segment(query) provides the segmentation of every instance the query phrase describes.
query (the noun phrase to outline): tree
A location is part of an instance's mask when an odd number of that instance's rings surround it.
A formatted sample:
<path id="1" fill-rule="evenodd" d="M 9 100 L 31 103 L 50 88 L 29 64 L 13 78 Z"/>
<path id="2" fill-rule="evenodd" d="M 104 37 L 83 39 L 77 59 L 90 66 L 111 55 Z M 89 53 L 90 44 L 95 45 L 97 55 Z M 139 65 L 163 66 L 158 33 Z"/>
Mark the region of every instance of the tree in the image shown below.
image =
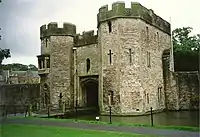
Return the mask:
<path id="1" fill-rule="evenodd" d="M 2 64 L 1 68 L 2 66 L 2 70 L 6 70 L 21 71 L 25 71 L 29 70 L 33 71 L 37 71 L 37 67 L 36 66 L 32 64 L 28 65 L 24 65 L 19 63 L 14 63 L 10 64 Z"/>
<path id="2" fill-rule="evenodd" d="M 172 31 L 172 37 L 174 48 L 174 52 L 179 51 L 194 51 L 194 52 L 199 50 L 200 44 L 200 34 L 195 35 L 191 36 L 191 31 L 192 33 L 193 28 L 189 27 L 185 27 L 181 28 L 178 28 Z"/>
<path id="3" fill-rule="evenodd" d="M 6 59 L 12 56 L 10 54 L 10 49 L 1 49 L 0 47 L 0 65 L 1 65 L 3 60 L 6 58 Z"/>
<path id="4" fill-rule="evenodd" d="M 199 57 L 200 39 L 200 34 L 195 35 L 191 35 L 191 33 L 193 29 L 190 27 L 185 27 L 181 28 L 178 28 L 172 31 L 172 37 L 174 49 L 174 55 L 175 71 L 197 71 L 198 69 L 198 68 L 199 60 L 198 62 Z"/>

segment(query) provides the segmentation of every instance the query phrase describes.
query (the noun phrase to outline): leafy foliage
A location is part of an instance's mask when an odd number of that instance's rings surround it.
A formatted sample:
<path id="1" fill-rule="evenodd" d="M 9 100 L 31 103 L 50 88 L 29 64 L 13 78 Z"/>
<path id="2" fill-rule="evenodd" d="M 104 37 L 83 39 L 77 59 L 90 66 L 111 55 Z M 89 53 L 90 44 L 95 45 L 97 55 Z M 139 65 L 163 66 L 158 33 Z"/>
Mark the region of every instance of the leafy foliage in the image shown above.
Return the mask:
<path id="1" fill-rule="evenodd" d="M 198 70 L 199 62 L 199 57 L 200 39 L 200 34 L 194 35 L 192 37 L 191 33 L 193 29 L 190 27 L 184 27 L 182 28 L 178 28 L 172 31 L 172 37 L 174 49 L 174 55 L 175 67 L 175 71 L 196 71 Z"/>
<path id="2" fill-rule="evenodd" d="M 6 58 L 6 59 L 12 56 L 10 54 L 10 49 L 1 49 L 0 47 L 0 65 L 5 58 Z"/>
<path id="3" fill-rule="evenodd" d="M 181 28 L 178 28 L 174 30 L 173 29 L 172 35 L 173 43 L 175 51 L 175 52 L 180 51 L 198 51 L 200 46 L 200 34 L 195 35 L 191 36 L 192 28 L 190 27 L 185 27 Z"/>

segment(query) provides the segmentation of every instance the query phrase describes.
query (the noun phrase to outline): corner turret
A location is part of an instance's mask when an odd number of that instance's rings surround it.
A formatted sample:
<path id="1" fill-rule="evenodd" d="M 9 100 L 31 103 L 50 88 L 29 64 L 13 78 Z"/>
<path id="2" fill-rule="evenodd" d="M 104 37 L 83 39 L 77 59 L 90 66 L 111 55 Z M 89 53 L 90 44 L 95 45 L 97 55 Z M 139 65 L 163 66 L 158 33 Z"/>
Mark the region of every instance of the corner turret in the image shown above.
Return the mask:
<path id="1" fill-rule="evenodd" d="M 46 24 L 41 26 L 40 29 L 40 39 L 42 39 L 46 37 L 53 36 L 63 36 L 61 35 L 65 36 L 69 35 L 70 36 L 75 36 L 76 34 L 76 26 L 74 24 L 68 23 L 63 23 L 63 28 L 58 28 L 58 24 L 56 22 L 52 22 L 47 25 Z"/>

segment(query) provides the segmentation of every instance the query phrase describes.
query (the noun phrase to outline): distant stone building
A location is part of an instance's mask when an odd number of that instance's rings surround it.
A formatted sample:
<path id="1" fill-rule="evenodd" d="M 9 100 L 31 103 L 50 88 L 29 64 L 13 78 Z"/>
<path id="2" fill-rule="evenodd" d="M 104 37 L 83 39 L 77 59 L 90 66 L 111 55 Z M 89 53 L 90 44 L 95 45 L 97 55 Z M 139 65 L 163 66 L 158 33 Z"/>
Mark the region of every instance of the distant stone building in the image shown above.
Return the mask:
<path id="1" fill-rule="evenodd" d="M 80 107 L 94 107 L 98 108 L 101 114 L 107 114 L 109 110 L 109 105 L 112 105 L 112 113 L 118 115 L 127 115 L 142 114 L 148 112 L 152 106 L 154 110 L 162 110 L 166 108 L 165 99 L 163 68 L 163 52 L 171 47 L 171 28 L 169 23 L 158 16 L 150 9 L 145 8 L 140 3 L 131 2 L 131 8 L 125 8 L 125 3 L 121 2 L 112 3 L 112 10 L 108 10 L 108 5 L 101 7 L 97 16 L 98 22 L 98 28 L 97 35 L 94 35 L 94 31 L 89 31 L 85 32 L 81 35 L 76 33 L 76 26 L 69 23 L 64 23 L 62 28 L 58 28 L 57 23 L 49 23 L 47 27 L 44 25 L 40 27 L 41 53 L 38 57 L 38 73 L 41 78 L 41 88 L 42 102 L 44 107 L 49 103 L 58 109 L 60 104 L 64 102 L 67 108 L 72 108 L 77 105 Z"/>
<path id="2" fill-rule="evenodd" d="M 1 75 L 2 75 L 3 80 L 5 84 L 36 84 L 40 83 L 40 78 L 38 74 L 38 71 L 29 71 L 31 70 L 25 71 L 14 71 L 4 70 Z"/>

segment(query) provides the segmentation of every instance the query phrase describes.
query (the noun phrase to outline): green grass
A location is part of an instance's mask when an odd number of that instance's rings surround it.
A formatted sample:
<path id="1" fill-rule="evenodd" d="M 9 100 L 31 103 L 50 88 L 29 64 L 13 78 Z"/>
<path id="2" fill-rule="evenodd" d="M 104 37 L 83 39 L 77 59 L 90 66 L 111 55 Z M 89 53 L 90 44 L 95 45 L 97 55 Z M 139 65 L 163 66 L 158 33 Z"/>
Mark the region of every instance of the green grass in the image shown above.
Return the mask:
<path id="1" fill-rule="evenodd" d="M 177 130 L 191 131 L 195 132 L 199 132 L 199 127 L 182 126 L 176 126 L 172 125 L 168 126 L 159 125 L 155 125 L 152 127 L 150 125 L 142 124 L 138 124 L 124 123 L 120 123 L 114 122 L 111 124 L 110 124 L 107 122 L 100 121 L 98 122 L 96 121 L 82 120 L 75 121 L 74 119 L 61 119 L 51 118 L 47 119 L 49 118 L 45 118 L 29 117 L 25 117 L 28 119 L 35 119 L 52 121 L 63 122 L 73 122 L 80 123 L 95 124 L 109 125 L 113 126 L 111 125 L 118 126 L 124 126 L 139 127 L 146 127 L 161 129 Z M 12 118 L 25 118 L 23 117 L 9 117 Z"/>
<path id="2" fill-rule="evenodd" d="M 135 134 L 125 133 L 116 132 L 106 131 L 102 131 L 86 130 L 82 130 L 69 128 L 59 127 L 41 126 L 28 125 L 24 125 L 16 124 L 17 125 L 11 124 L 4 124 L 2 127 L 2 137 L 154 137 L 152 136 Z"/>

